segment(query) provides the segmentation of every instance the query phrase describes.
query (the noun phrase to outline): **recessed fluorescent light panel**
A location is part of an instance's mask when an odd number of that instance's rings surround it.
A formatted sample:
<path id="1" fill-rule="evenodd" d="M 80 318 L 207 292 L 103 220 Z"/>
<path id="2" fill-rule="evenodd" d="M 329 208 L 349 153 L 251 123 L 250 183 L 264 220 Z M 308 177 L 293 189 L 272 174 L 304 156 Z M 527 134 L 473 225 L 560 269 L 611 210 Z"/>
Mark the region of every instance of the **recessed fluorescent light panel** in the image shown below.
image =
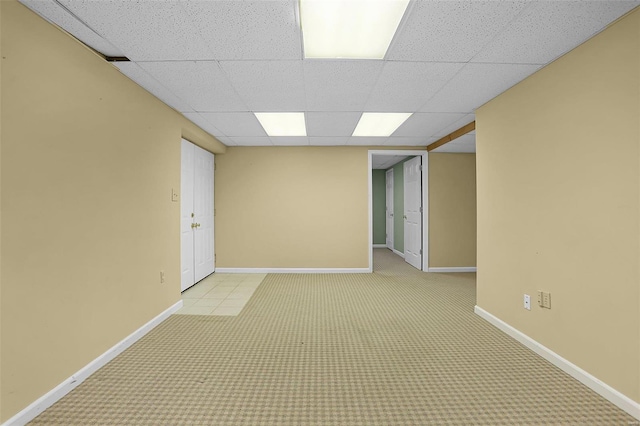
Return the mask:
<path id="1" fill-rule="evenodd" d="M 300 0 L 300 9 L 305 58 L 344 58 L 367 59 L 383 59 L 407 7 L 409 0 Z"/>
<path id="2" fill-rule="evenodd" d="M 304 113 L 254 113 L 256 117 L 264 129 L 268 136 L 307 136 L 306 131 L 305 120 Z"/>
<path id="3" fill-rule="evenodd" d="M 365 111 L 362 115 L 353 133 L 353 136 L 384 137 L 388 137 L 413 114 L 411 113 L 366 113 Z"/>

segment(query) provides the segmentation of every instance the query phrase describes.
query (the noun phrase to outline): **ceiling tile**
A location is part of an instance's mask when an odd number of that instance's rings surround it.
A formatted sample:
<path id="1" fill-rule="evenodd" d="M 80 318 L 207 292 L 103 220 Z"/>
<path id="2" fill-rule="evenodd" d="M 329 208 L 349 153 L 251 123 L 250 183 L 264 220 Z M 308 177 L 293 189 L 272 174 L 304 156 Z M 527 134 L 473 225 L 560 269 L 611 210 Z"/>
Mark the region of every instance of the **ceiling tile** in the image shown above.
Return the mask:
<path id="1" fill-rule="evenodd" d="M 426 61 L 467 62 L 500 32 L 526 5 L 527 1 L 416 1 L 405 23 L 400 29 L 387 55 L 389 60 Z"/>
<path id="2" fill-rule="evenodd" d="M 304 60 L 304 68 L 305 86 L 308 111 L 362 111 L 372 89 L 383 66 L 383 61 L 367 60 Z"/>
<path id="3" fill-rule="evenodd" d="M 119 49 L 96 33 L 67 11 L 52 0 L 18 0 L 22 3 L 49 21 L 57 25 L 87 45 L 107 56 L 123 56 L 123 54 Z"/>
<path id="4" fill-rule="evenodd" d="M 347 145 L 362 145 L 379 146 L 384 145 L 388 137 L 350 137 L 347 142 Z"/>
<path id="5" fill-rule="evenodd" d="M 471 113 L 477 108 L 511 87 L 540 68 L 540 65 L 507 64 L 477 64 L 469 63 L 432 98 L 419 109 L 423 112 L 462 112 Z"/>
<path id="6" fill-rule="evenodd" d="M 132 61 L 155 60 L 194 60 L 211 59 L 212 55 L 187 14 L 180 6 L 180 1 L 131 1 L 109 0 L 94 1 L 86 0 L 58 0 L 94 30 L 117 46 Z"/>
<path id="7" fill-rule="evenodd" d="M 200 113 L 202 117 L 218 129 L 224 135 L 231 138 L 240 137 L 267 137 L 266 133 L 254 114 L 250 112 L 229 112 L 209 113 Z"/>
<path id="8" fill-rule="evenodd" d="M 310 145 L 315 146 L 342 146 L 347 144 L 349 137 L 309 137 Z"/>
<path id="9" fill-rule="evenodd" d="M 197 29 L 204 39 L 216 59 L 222 60 L 245 59 L 264 59 L 268 60 L 287 59 L 302 59 L 302 48 L 300 28 L 297 20 L 294 0 L 282 0 L 272 1 L 259 0 L 255 1 L 186 1 L 181 4 L 191 17 Z"/>
<path id="10" fill-rule="evenodd" d="M 274 146 L 269 137 L 233 137 L 235 138 L 229 138 L 238 146 Z"/>
<path id="11" fill-rule="evenodd" d="M 515 63 L 527 63 L 546 64 L 575 47 L 598 32 L 611 22 L 638 5 L 639 1 L 581 1 L 544 1 L 534 2 L 498 36 L 473 58 L 472 62 Z"/>
<path id="12" fill-rule="evenodd" d="M 444 128 L 437 132 L 433 135 L 436 140 L 447 135 L 453 132 L 470 123 L 475 120 L 475 114 L 466 114 L 460 119 L 448 126 Z M 475 134 L 475 130 L 469 133 Z"/>
<path id="13" fill-rule="evenodd" d="M 398 137 L 392 136 L 386 139 L 388 140 L 383 144 L 386 146 L 421 146 L 425 147 L 434 140 L 434 138 L 426 137 Z"/>
<path id="14" fill-rule="evenodd" d="M 466 134 L 460 137 L 437 148 L 430 152 L 437 152 L 460 153 L 475 153 L 475 135 Z"/>
<path id="15" fill-rule="evenodd" d="M 361 112 L 307 112 L 305 115 L 306 120 L 307 134 L 310 136 L 342 136 L 347 137 L 351 136 L 361 116 Z"/>
<path id="16" fill-rule="evenodd" d="M 247 107 L 230 84 L 216 62 L 210 61 L 177 61 L 173 62 L 146 62 L 138 63 L 141 67 L 174 93 L 180 93 L 183 100 L 189 104 L 195 110 L 200 112 L 235 111 L 248 111 Z"/>
<path id="17" fill-rule="evenodd" d="M 393 134 L 393 136 L 408 137 L 423 137 L 421 138 L 431 137 L 439 131 L 449 126 L 464 117 L 467 114 L 461 113 L 415 113 L 405 121 Z"/>
<path id="18" fill-rule="evenodd" d="M 220 65 L 238 94 L 242 97 L 250 110 L 258 112 L 274 111 L 289 112 L 305 111 L 305 99 L 303 69 L 302 60 L 298 61 L 222 61 Z"/>
<path id="19" fill-rule="evenodd" d="M 309 146 L 309 141 L 308 137 L 271 137 L 271 142 L 272 140 L 273 145 L 280 146 Z"/>
<path id="20" fill-rule="evenodd" d="M 114 62 L 111 64 L 119 69 L 125 75 L 169 106 L 181 112 L 193 112 L 193 109 L 185 102 L 176 96 L 153 77 L 133 62 Z"/>
<path id="21" fill-rule="evenodd" d="M 213 136 L 220 137 L 224 136 L 222 132 L 201 115 L 195 112 L 193 113 L 183 113 L 184 116 L 205 131 Z"/>
<path id="22" fill-rule="evenodd" d="M 434 63 L 412 62 L 386 62 L 374 88 L 365 106 L 365 111 L 390 112 L 411 112 L 415 111 L 440 90 L 444 84 L 452 78 L 465 65 L 461 63 Z"/>

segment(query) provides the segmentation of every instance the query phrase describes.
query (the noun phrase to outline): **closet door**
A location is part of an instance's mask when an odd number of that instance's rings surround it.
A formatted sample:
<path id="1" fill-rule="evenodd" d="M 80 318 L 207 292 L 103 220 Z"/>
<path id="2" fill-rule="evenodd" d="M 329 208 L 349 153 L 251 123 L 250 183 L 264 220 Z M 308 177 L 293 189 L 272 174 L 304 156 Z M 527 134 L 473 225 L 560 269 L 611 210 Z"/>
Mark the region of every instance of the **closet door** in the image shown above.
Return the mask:
<path id="1" fill-rule="evenodd" d="M 194 219 L 196 226 L 194 229 L 194 245 L 195 283 L 214 272 L 215 267 L 214 254 L 214 154 L 195 146 L 194 213 Z"/>
<path id="2" fill-rule="evenodd" d="M 181 147 L 181 291 L 185 290 L 213 272 L 215 268 L 214 241 L 214 155 L 183 139 Z"/>
<path id="3" fill-rule="evenodd" d="M 181 291 L 184 291 L 195 283 L 194 258 L 194 230 L 193 226 L 194 222 L 193 212 L 194 198 L 194 191 L 195 163 L 194 159 L 195 151 L 195 145 L 183 139 L 181 142 L 181 206 Z"/>

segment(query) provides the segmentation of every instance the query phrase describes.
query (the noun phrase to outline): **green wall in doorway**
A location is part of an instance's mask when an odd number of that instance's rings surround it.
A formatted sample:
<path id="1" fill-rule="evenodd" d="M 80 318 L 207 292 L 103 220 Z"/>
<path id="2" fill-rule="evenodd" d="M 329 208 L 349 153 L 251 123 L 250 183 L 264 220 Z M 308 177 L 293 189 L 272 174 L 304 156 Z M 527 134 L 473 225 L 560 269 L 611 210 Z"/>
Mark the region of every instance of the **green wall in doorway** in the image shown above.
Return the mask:
<path id="1" fill-rule="evenodd" d="M 385 170 L 374 169 L 372 172 L 372 188 L 373 220 L 373 244 L 386 244 L 386 213 L 386 185 Z"/>
<path id="2" fill-rule="evenodd" d="M 376 170 L 372 171 L 373 234 L 373 244 L 386 244 L 386 170 Z M 404 181 L 403 164 L 414 157 L 410 157 L 397 164 L 392 167 L 394 175 L 394 189 L 393 193 L 394 209 L 394 249 L 401 253 L 404 253 Z"/>
<path id="3" fill-rule="evenodd" d="M 404 212 L 404 179 L 403 164 L 415 157 L 410 157 L 393 166 L 394 176 L 394 249 L 401 253 L 404 253 L 404 218 L 403 220 Z"/>

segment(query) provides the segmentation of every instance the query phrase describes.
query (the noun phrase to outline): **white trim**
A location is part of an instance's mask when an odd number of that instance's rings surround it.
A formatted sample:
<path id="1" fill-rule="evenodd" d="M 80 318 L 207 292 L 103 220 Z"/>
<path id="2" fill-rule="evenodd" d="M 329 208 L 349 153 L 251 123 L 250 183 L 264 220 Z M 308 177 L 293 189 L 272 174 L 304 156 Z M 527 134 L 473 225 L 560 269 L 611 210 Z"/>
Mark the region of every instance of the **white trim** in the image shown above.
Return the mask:
<path id="1" fill-rule="evenodd" d="M 213 157 L 213 178 L 212 182 L 213 184 L 211 189 L 212 193 L 213 214 L 212 223 L 212 229 L 213 237 L 211 242 L 211 246 L 213 258 L 213 268 L 212 273 L 216 271 L 216 256 L 215 231 L 216 212 L 215 203 L 215 173 L 216 169 L 215 154 L 212 153 Z"/>
<path id="2" fill-rule="evenodd" d="M 242 273 L 246 274 L 259 273 L 270 273 L 293 274 L 297 274 L 306 273 L 311 274 L 334 273 L 342 274 L 343 273 L 367 273 L 372 272 L 367 268 L 224 268 L 218 267 L 216 273 Z"/>
<path id="3" fill-rule="evenodd" d="M 32 420 L 75 388 L 79 385 L 91 375 L 129 347 L 134 343 L 145 335 L 171 315 L 182 307 L 184 301 L 180 300 L 108 350 L 50 391 L 32 403 L 24 409 L 6 421 L 2 426 L 20 426 L 24 425 Z"/>
<path id="4" fill-rule="evenodd" d="M 372 155 L 371 151 L 368 151 L 368 166 L 367 170 L 368 190 L 368 241 L 369 252 L 368 271 L 370 273 L 374 272 L 373 271 L 373 202 L 372 173 L 373 168 L 372 161 Z"/>
<path id="5" fill-rule="evenodd" d="M 373 244 L 373 248 L 387 248 L 386 244 Z"/>
<path id="6" fill-rule="evenodd" d="M 501 320 L 476 305 L 473 311 L 478 315 L 499 329 L 515 339 L 545 359 L 594 391 L 609 401 L 635 418 L 640 420 L 640 403 L 636 402 L 579 367 L 552 351 L 538 342 Z"/>
<path id="7" fill-rule="evenodd" d="M 428 152 L 425 149 L 421 150 L 368 150 L 368 198 L 369 242 L 369 267 L 368 272 L 373 272 L 373 223 L 372 190 L 372 155 L 395 155 L 418 156 L 422 156 L 422 200 L 423 212 L 422 216 L 423 222 L 422 226 L 423 232 L 423 237 L 422 248 L 423 252 L 422 259 L 422 271 L 428 272 L 428 252 L 429 230 L 428 226 L 429 222 L 428 183 Z M 404 255 L 394 249 L 393 252 L 404 258 Z"/>
<path id="8" fill-rule="evenodd" d="M 429 187 L 428 181 L 429 169 L 428 153 L 425 147 L 421 162 L 422 170 L 422 189 L 423 187 L 422 196 L 423 217 L 422 232 L 423 237 L 422 248 L 423 252 L 422 267 L 422 272 L 428 272 L 429 268 L 429 193 L 428 191 Z"/>
<path id="9" fill-rule="evenodd" d="M 404 253 L 401 252 L 395 249 L 392 249 L 393 253 L 394 253 L 404 259 L 405 257 Z"/>
<path id="10" fill-rule="evenodd" d="M 429 267 L 427 272 L 438 273 L 446 273 L 467 272 L 477 272 L 477 267 Z"/>

